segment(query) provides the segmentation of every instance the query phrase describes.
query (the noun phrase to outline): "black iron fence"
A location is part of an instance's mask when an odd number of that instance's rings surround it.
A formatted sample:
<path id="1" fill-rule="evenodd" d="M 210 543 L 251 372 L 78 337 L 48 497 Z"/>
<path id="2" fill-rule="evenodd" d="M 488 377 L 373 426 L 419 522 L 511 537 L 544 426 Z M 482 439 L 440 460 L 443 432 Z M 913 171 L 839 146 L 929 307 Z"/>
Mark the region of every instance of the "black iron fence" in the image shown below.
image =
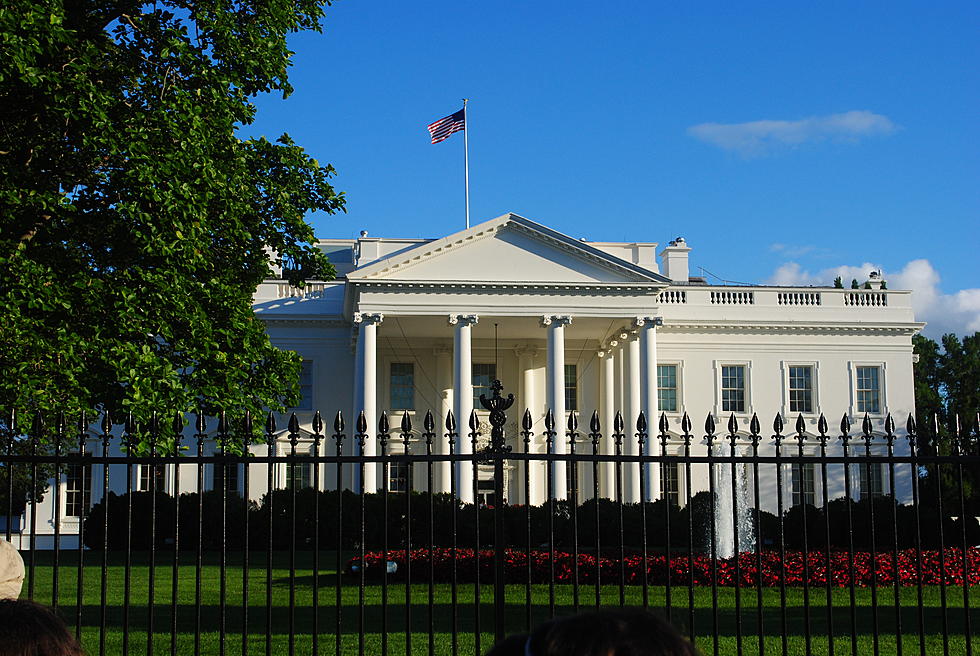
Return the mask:
<path id="1" fill-rule="evenodd" d="M 183 415 L 170 422 L 99 421 L 33 418 L 29 427 L 7 419 L 0 448 L 0 533 L 21 549 L 28 569 L 23 595 L 55 606 L 94 654 L 480 654 L 501 638 L 554 616 L 595 607 L 632 605 L 656 608 L 690 636 L 704 653 L 972 653 L 972 586 L 980 582 L 980 465 L 978 429 L 920 430 L 911 417 L 900 431 L 891 418 L 864 418 L 854 431 L 846 415 L 832 432 L 824 418 L 798 418 L 790 431 L 779 414 L 765 434 L 755 415 L 743 426 L 732 416 L 721 431 L 710 414 L 699 432 L 686 415 L 673 422 L 664 415 L 652 432 L 641 414 L 630 431 L 618 413 L 607 440 L 596 414 L 583 431 L 574 412 L 561 427 L 549 412 L 538 436 L 528 412 L 512 437 L 505 434 L 509 404 L 497 394 L 485 401 L 490 431 L 475 412 L 461 431 L 450 413 L 438 428 L 430 412 L 417 428 L 408 412 L 394 430 L 383 413 L 373 433 L 362 413 L 351 432 L 338 412 L 331 433 L 316 412 L 305 425 L 293 414 L 281 432 L 272 414 L 258 431 L 247 414 L 240 423 L 198 417 L 193 435 L 184 436 Z M 360 455 L 370 440 L 376 441 L 377 455 Z"/>

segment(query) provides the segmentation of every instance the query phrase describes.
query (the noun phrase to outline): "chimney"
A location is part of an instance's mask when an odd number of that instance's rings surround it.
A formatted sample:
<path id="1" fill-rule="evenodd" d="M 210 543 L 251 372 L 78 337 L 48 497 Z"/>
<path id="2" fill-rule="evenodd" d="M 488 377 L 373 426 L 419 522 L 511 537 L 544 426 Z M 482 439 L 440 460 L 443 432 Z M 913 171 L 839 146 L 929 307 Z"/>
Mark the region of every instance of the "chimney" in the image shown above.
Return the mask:
<path id="1" fill-rule="evenodd" d="M 689 273 L 688 254 L 691 250 L 687 245 L 683 237 L 677 237 L 668 244 L 659 254 L 661 261 L 661 265 L 663 275 L 675 282 L 687 283 L 689 279 Z"/>
<path id="2" fill-rule="evenodd" d="M 871 289 L 881 289 L 884 283 L 884 280 L 881 276 L 881 271 L 871 271 L 869 274 L 869 278 L 867 282 L 867 286 Z"/>

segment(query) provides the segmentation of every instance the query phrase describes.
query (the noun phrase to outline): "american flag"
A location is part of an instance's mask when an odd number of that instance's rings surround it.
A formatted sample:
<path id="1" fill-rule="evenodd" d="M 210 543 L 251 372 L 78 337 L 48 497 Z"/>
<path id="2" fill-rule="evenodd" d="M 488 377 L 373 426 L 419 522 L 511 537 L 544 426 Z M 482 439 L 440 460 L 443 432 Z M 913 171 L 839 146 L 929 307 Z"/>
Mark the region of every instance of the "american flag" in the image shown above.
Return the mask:
<path id="1" fill-rule="evenodd" d="M 431 143 L 435 144 L 446 139 L 455 132 L 465 130 L 465 110 L 462 109 L 454 113 L 438 120 L 427 126 L 431 136 Z"/>

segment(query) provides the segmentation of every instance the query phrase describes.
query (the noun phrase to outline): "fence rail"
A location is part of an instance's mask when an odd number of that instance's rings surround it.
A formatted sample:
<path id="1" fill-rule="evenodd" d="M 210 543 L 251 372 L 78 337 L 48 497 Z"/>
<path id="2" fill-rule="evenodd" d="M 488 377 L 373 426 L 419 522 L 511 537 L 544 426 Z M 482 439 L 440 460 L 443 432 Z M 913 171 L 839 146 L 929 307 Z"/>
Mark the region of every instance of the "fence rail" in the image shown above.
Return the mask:
<path id="1" fill-rule="evenodd" d="M 362 413 L 349 433 L 339 412 L 330 433 L 317 412 L 306 427 L 292 414 L 283 433 L 272 415 L 257 435 L 248 416 L 241 422 L 197 420 L 192 436 L 183 437 L 183 421 L 115 424 L 103 415 L 94 435 L 85 416 L 70 430 L 64 418 L 34 418 L 27 429 L 5 420 L 0 453 L 0 533 L 22 549 L 28 569 L 24 595 L 58 607 L 93 654 L 205 654 L 479 654 L 500 638 L 554 616 L 607 605 L 636 605 L 658 609 L 693 638 L 704 653 L 972 653 L 973 586 L 980 582 L 980 499 L 974 491 L 980 480 L 977 428 L 922 432 L 911 417 L 900 432 L 889 415 L 876 422 L 866 416 L 854 432 L 846 415 L 832 434 L 824 418 L 787 430 L 779 414 L 765 434 L 756 416 L 744 427 L 732 416 L 722 432 L 710 414 L 699 432 L 685 414 L 677 431 L 664 416 L 652 433 L 642 413 L 629 431 L 618 413 L 607 438 L 596 415 L 582 431 L 573 412 L 562 427 L 549 412 L 539 437 L 527 412 L 514 436 L 505 435 L 507 405 L 498 390 L 484 402 L 492 429 L 487 437 L 475 412 L 462 436 L 451 413 L 439 431 L 430 412 L 417 431 L 408 412 L 394 431 L 384 413 L 372 433 Z M 378 445 L 377 455 L 361 455 L 366 442 Z"/>

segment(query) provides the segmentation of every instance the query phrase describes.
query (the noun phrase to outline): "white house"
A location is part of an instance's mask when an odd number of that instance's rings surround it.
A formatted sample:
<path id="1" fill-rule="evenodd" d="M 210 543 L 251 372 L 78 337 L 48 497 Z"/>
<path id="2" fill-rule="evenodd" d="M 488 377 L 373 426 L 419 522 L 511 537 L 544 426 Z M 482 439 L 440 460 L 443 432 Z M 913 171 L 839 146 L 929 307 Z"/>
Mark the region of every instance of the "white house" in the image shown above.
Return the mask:
<path id="1" fill-rule="evenodd" d="M 511 213 L 438 239 L 357 238 L 320 240 L 320 246 L 337 268 L 337 279 L 294 288 L 282 279 L 268 279 L 255 291 L 254 308 L 276 345 L 299 352 L 304 359 L 301 406 L 295 409 L 303 428 L 298 452 L 309 452 L 312 412 L 319 409 L 328 423 L 341 408 L 349 422 L 363 409 L 369 428 L 364 454 L 379 454 L 375 431 L 381 411 L 387 411 L 395 430 L 404 411 L 415 417 L 411 451 L 425 452 L 418 432 L 427 409 L 437 417 L 437 426 L 451 409 L 463 433 L 474 406 L 490 434 L 478 398 L 496 378 L 516 397 L 506 433 L 515 450 L 524 451 L 518 424 L 526 407 L 534 420 L 531 452 L 544 452 L 544 414 L 551 408 L 563 428 L 568 412 L 578 412 L 587 433 L 588 418 L 597 410 L 602 426 L 601 453 L 614 453 L 611 429 L 616 411 L 628 418 L 624 454 L 637 454 L 632 425 L 640 411 L 655 419 L 663 412 L 671 425 L 667 454 L 682 453 L 681 418 L 689 412 L 697 437 L 691 451 L 704 454 L 702 423 L 709 412 L 715 417 L 721 433 L 733 413 L 744 430 L 757 412 L 766 436 L 777 412 L 786 419 L 789 434 L 801 413 L 813 438 L 820 413 L 826 413 L 833 434 L 843 413 L 859 427 L 866 413 L 880 436 L 885 416 L 891 412 L 900 426 L 914 407 L 911 337 L 925 325 L 914 320 L 909 291 L 886 290 L 879 279 L 870 280 L 870 289 L 712 285 L 690 274 L 690 247 L 679 237 L 658 252 L 657 243 L 581 241 Z M 688 482 L 683 466 L 649 467 L 647 491 L 640 490 L 638 465 L 623 467 L 624 500 L 668 496 L 683 503 L 686 492 L 707 488 L 707 465 L 694 466 Z M 799 466 L 786 468 L 783 491 L 769 475 L 762 482 L 764 507 L 775 509 L 777 497 L 786 505 L 821 498 L 821 471 Z M 508 464 L 504 491 L 510 503 L 542 503 L 546 498 L 544 461 L 529 464 L 530 498 L 524 499 L 523 464 Z M 851 496 L 906 489 L 910 472 L 901 470 L 891 482 L 887 467 L 877 465 L 853 471 Z M 276 465 L 274 485 L 309 484 L 316 477 L 327 489 L 336 485 L 335 466 Z M 244 491 L 238 471 L 224 474 L 208 465 L 207 485 L 224 485 L 257 499 L 268 488 L 265 465 L 252 466 L 249 489 Z M 392 463 L 384 480 L 380 465 L 366 466 L 363 488 L 404 490 L 407 465 Z M 84 474 L 62 483 L 61 511 L 80 512 Z M 615 497 L 613 464 L 602 464 L 598 483 L 601 495 Z M 39 535 L 54 526 L 52 494 L 38 508 Z M 433 489 L 449 492 L 452 473 L 449 463 L 436 465 Z M 566 497 L 569 487 L 564 462 L 554 465 L 555 497 Z M 840 464 L 829 470 L 828 496 L 845 494 Z M 592 468 L 583 465 L 577 473 L 583 499 L 593 490 Z M 182 465 L 180 492 L 196 488 L 195 465 Z M 161 488 L 175 493 L 172 465 L 157 474 Z M 135 490 L 146 485 L 151 474 L 149 466 L 135 468 Z M 492 491 L 491 471 L 479 469 L 481 496 Z M 418 464 L 414 488 L 425 488 L 424 465 Z M 455 472 L 462 482 L 472 480 L 473 470 L 464 465 Z M 396 434 L 387 452 L 400 453 L 405 446 Z M 804 453 L 818 453 L 818 441 L 808 438 Z M 458 440 L 458 453 L 468 453 L 472 447 L 466 438 Z M 460 485 L 460 497 L 472 501 L 472 486 Z M 436 440 L 435 453 L 448 453 L 448 441 Z M 568 440 L 557 439 L 555 453 L 567 452 Z M 783 452 L 797 455 L 797 443 L 789 440 Z M 283 440 L 275 452 L 285 455 L 293 448 Z M 355 478 L 350 466 L 343 480 L 348 487 Z M 839 456 L 841 443 L 834 441 L 827 450 Z M 660 440 L 653 440 L 650 453 L 660 454 Z M 335 453 L 327 439 L 319 452 Z M 345 448 L 353 454 L 356 442 L 348 438 Z M 768 438 L 759 451 L 772 453 Z M 74 525 L 66 516 L 61 532 Z M 879 439 L 873 453 L 885 453 Z M 896 453 L 908 446 L 898 439 Z M 577 448 L 591 453 L 591 442 Z"/>

